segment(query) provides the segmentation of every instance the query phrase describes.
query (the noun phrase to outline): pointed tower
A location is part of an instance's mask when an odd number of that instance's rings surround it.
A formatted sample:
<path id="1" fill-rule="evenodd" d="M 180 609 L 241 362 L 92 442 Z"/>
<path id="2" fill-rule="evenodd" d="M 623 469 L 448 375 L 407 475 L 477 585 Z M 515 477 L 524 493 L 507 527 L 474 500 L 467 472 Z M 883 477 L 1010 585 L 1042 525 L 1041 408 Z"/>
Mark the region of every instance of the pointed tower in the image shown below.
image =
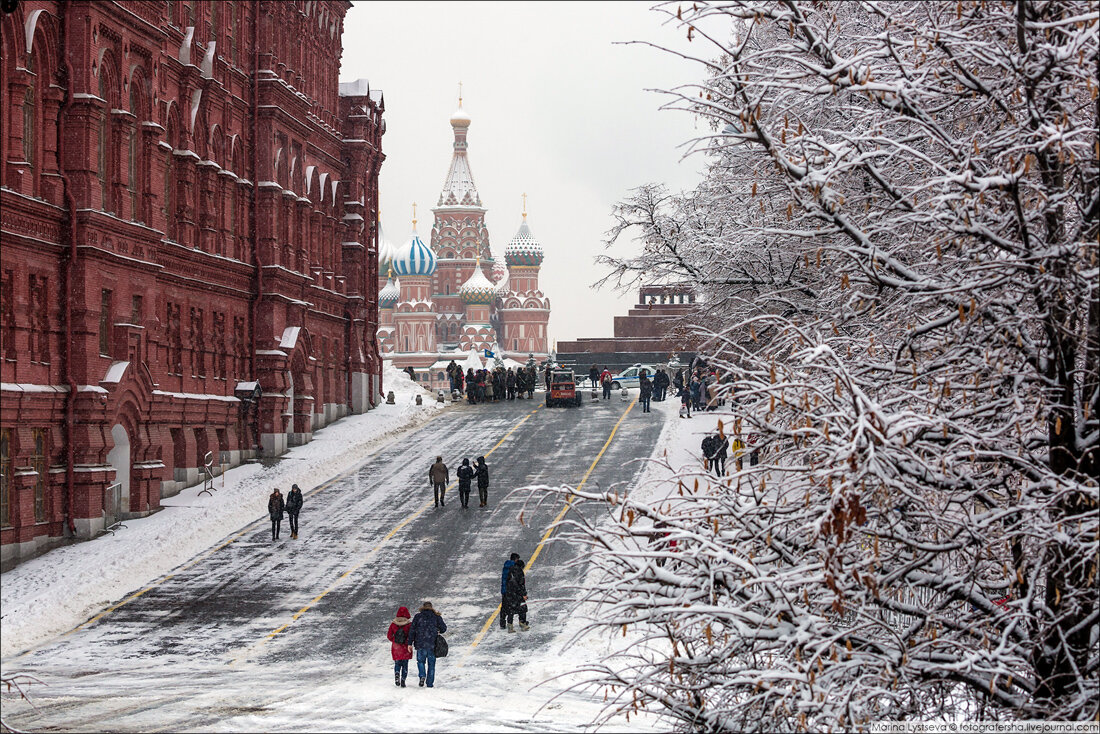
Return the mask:
<path id="1" fill-rule="evenodd" d="M 542 246 L 534 237 L 527 223 L 526 198 L 524 193 L 523 219 L 518 231 L 505 249 L 505 260 L 508 270 L 507 290 L 499 296 L 497 303 L 497 316 L 500 326 L 500 344 L 506 356 L 524 362 L 528 354 L 533 353 L 536 359 L 546 358 L 550 352 L 547 333 L 550 310 L 549 300 L 539 288 L 538 277 L 544 254 Z"/>
<path id="2" fill-rule="evenodd" d="M 466 308 L 464 326 L 459 339 L 459 349 L 465 352 L 472 351 L 479 352 L 492 346 L 496 341 L 496 333 L 490 323 L 490 308 L 496 293 L 496 286 L 485 276 L 478 259 L 475 263 L 474 273 L 459 289 L 459 295 Z"/>
<path id="3" fill-rule="evenodd" d="M 392 269 L 400 276 L 399 299 L 395 307 L 393 317 L 396 354 L 427 355 L 422 359 L 395 360 L 395 366 L 402 367 L 411 364 L 415 367 L 425 367 L 434 360 L 436 349 L 435 314 L 430 294 L 431 280 L 436 270 L 436 258 L 430 247 L 421 240 L 416 230 L 415 203 L 410 238 L 394 254 Z M 428 364 L 420 364 L 426 360 Z"/>
<path id="4" fill-rule="evenodd" d="M 466 322 L 466 306 L 459 295 L 459 289 L 474 274 L 478 261 L 491 269 L 493 265 L 488 232 L 485 226 L 485 211 L 475 184 L 467 153 L 467 135 L 472 120 L 462 107 L 461 90 L 458 108 L 450 119 L 454 137 L 452 161 L 436 206 L 433 210 L 434 218 L 431 239 L 432 248 L 438 258 L 438 266 L 432 282 L 432 297 L 438 313 L 437 328 L 437 342 L 442 345 L 456 345 Z"/>

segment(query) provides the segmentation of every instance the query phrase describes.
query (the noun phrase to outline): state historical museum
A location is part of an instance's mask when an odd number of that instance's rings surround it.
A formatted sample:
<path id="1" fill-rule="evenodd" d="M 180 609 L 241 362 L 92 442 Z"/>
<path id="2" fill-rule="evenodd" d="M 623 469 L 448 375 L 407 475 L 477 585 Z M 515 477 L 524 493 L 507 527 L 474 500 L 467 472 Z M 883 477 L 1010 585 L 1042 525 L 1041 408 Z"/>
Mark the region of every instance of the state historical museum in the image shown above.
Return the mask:
<path id="1" fill-rule="evenodd" d="M 3 559 L 7 564 L 65 536 L 90 537 L 117 520 L 149 514 L 165 497 L 201 480 L 205 464 L 217 469 L 310 441 L 314 431 L 346 414 L 369 410 L 382 392 L 378 326 L 377 202 L 384 103 L 365 81 L 339 85 L 343 19 L 352 4 L 343 0 L 260 2 L 154 0 L 110 2 L 23 2 L 2 18 L 2 120 L 0 304 L 0 518 Z"/>

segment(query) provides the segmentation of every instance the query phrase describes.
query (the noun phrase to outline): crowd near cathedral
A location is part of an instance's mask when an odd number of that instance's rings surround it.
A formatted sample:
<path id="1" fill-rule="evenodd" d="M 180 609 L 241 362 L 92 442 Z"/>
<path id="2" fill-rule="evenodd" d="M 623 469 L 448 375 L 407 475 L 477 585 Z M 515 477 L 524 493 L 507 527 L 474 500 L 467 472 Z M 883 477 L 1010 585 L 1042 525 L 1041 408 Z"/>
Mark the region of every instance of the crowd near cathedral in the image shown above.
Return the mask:
<path id="1" fill-rule="evenodd" d="M 383 360 L 410 367 L 427 383 L 440 359 L 463 359 L 491 350 L 515 359 L 546 358 L 549 303 L 537 284 L 542 250 L 524 221 L 500 258 L 494 257 L 465 147 L 470 118 L 460 109 L 452 118 L 454 154 L 426 244 L 416 231 L 398 248 L 380 237 L 378 209 L 385 99 L 368 81 L 338 82 L 347 0 L 91 2 L 24 0 L 2 16 L 0 218 L 3 256 L 0 271 L 0 544 L 5 565 L 70 537 L 91 538 L 115 521 L 154 513 L 163 498 L 245 460 L 279 456 L 346 414 L 368 412 L 384 398 Z"/>
<path id="2" fill-rule="evenodd" d="M 450 363 L 480 363 L 483 356 L 493 355 L 493 363 L 544 360 L 549 356 L 547 330 L 551 304 L 537 283 L 544 250 L 527 225 L 526 196 L 519 228 L 504 250 L 503 261 L 493 256 L 485 220 L 486 209 L 476 188 L 468 155 L 469 116 L 463 109 L 460 95 L 458 110 L 449 118 L 454 137 L 452 160 L 434 210 L 429 244 L 418 235 L 415 207 L 411 233 L 403 245 L 393 246 L 384 236 L 380 238 L 379 342 L 383 353 L 401 368 L 411 367 L 418 378 L 437 388 L 446 383 L 445 366 Z"/>

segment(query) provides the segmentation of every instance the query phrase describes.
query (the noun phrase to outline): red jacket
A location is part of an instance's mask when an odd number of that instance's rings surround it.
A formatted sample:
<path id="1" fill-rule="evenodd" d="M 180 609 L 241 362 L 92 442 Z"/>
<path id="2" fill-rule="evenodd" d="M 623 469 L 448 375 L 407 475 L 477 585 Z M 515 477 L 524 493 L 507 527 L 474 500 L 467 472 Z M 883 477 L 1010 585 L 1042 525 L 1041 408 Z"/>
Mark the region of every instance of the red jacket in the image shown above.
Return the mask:
<path id="1" fill-rule="evenodd" d="M 391 642 L 391 655 L 393 660 L 408 660 L 412 658 L 410 634 L 411 634 L 411 619 L 408 608 L 400 607 L 394 620 L 390 625 L 386 636 Z M 395 641 L 395 635 L 399 630 L 403 630 L 406 643 L 400 644 Z"/>

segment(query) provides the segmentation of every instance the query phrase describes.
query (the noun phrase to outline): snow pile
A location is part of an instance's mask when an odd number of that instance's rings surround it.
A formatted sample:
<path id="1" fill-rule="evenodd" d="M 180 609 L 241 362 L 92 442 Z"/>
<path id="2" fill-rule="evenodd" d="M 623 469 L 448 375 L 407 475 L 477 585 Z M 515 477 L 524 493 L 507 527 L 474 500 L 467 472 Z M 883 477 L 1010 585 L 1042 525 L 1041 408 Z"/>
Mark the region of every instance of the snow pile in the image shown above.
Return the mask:
<path id="1" fill-rule="evenodd" d="M 442 404 L 425 400 L 423 406 L 415 406 L 415 395 L 424 390 L 386 361 L 383 375 L 385 390 L 395 392 L 395 405 L 381 404 L 366 414 L 349 416 L 316 432 L 311 443 L 291 449 L 276 465 L 266 468 L 258 463 L 239 465 L 214 480 L 216 493 L 200 496 L 201 484 L 161 501 L 165 509 L 145 519 L 127 520 L 125 529 L 116 534 L 56 549 L 4 573 L 0 597 L 3 625 L 0 656 L 8 657 L 82 623 L 105 606 L 141 588 L 265 514 L 267 496 L 275 486 L 287 491 L 294 482 L 305 492 L 363 461 L 387 436 L 425 421 L 442 409 Z"/>

